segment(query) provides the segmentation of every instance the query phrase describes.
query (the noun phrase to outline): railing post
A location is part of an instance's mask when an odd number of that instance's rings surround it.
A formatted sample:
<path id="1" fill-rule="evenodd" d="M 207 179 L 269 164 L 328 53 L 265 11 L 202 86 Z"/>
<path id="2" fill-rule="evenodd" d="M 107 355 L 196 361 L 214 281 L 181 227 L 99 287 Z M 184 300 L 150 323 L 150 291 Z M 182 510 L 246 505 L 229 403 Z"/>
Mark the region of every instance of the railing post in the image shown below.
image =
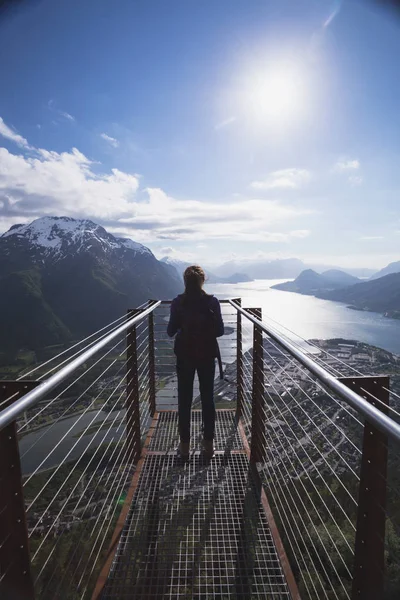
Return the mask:
<path id="1" fill-rule="evenodd" d="M 155 354 L 154 331 L 154 316 L 153 312 L 148 315 L 148 331 L 149 341 L 148 350 L 149 372 L 149 396 L 150 414 L 153 418 L 156 410 L 156 394 L 155 371 Z"/>
<path id="2" fill-rule="evenodd" d="M 141 454 L 140 408 L 137 347 L 137 329 L 135 324 L 127 330 L 127 379 L 126 402 L 127 441 L 128 451 L 128 456 L 133 450 L 133 462 L 137 463 Z M 142 311 L 137 309 L 128 310 L 128 318 L 131 318 Z"/>
<path id="3" fill-rule="evenodd" d="M 237 340 L 236 338 L 237 346 L 236 358 L 237 370 L 237 406 L 236 413 L 238 417 L 241 417 L 243 413 L 243 357 L 242 334 L 242 317 L 241 313 L 237 310 Z M 234 300 L 241 307 L 241 297 Z"/>
<path id="4" fill-rule="evenodd" d="M 352 600 L 376 600 L 384 597 L 385 544 L 386 503 L 387 485 L 387 461 L 388 457 L 387 436 L 366 421 L 364 427 L 359 490 L 352 592 Z M 372 377 L 341 378 L 340 381 L 384 413 L 388 415 L 390 378 L 386 376 Z"/>
<path id="5" fill-rule="evenodd" d="M 263 462 L 266 456 L 265 439 L 265 404 L 264 381 L 263 354 L 263 333 L 260 327 L 255 324 L 253 326 L 253 368 L 252 391 L 252 416 L 251 439 L 251 462 Z M 252 315 L 261 320 L 262 316 L 262 308 L 253 308 L 248 310 Z"/>
<path id="6" fill-rule="evenodd" d="M 35 596 L 30 561 L 29 541 L 23 493 L 22 476 L 16 422 L 13 422 L 0 431 L 0 484 L 1 488 L 0 497 L 0 598 L 7 600 L 33 600 Z M 0 381 L 0 404 L 2 409 L 7 407 L 37 386 L 41 382 L 29 381 Z"/>

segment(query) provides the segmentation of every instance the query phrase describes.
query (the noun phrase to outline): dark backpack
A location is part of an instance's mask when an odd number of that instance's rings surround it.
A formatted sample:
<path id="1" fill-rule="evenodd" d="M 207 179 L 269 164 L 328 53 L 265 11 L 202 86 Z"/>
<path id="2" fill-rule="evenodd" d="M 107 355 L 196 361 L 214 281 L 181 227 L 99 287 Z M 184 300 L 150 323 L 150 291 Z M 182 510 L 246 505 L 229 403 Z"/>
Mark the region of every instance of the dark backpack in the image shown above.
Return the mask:
<path id="1" fill-rule="evenodd" d="M 202 362 L 217 357 L 218 353 L 218 346 L 216 336 L 217 329 L 216 318 L 211 308 L 211 301 L 213 297 L 205 294 L 201 296 L 192 299 L 187 297 L 184 294 L 180 296 L 180 330 L 177 337 L 175 350 L 177 355 L 184 358 L 187 358 L 195 363 Z"/>

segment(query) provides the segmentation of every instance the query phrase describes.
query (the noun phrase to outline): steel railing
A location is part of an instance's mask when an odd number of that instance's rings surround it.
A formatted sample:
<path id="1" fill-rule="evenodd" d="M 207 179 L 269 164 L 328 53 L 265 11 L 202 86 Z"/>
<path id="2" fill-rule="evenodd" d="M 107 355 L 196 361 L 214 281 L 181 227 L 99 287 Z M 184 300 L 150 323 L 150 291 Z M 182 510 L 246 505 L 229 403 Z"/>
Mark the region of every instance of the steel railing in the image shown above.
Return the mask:
<path id="1" fill-rule="evenodd" d="M 388 376 L 362 376 L 352 365 L 336 359 L 328 364 L 321 354 L 306 354 L 304 346 L 262 317 L 261 309 L 245 309 L 238 299 L 221 302 L 227 333 L 220 343 L 225 378 L 216 382 L 217 406 L 235 408 L 249 443 L 251 459 L 258 467 L 302 597 L 375 600 L 400 589 L 389 565 L 397 560 L 394 548 L 400 539 L 399 484 L 394 474 L 400 464 L 399 453 L 400 429 L 395 408 L 389 406 L 390 389 Z M 23 380 L 0 383 L 0 474 L 9 484 L 0 506 L 0 527 L 5 541 L 0 547 L 0 590 L 4 582 L 20 580 L 21 597 L 34 598 L 33 580 L 41 598 L 69 597 L 66 586 L 75 586 L 82 598 L 88 596 L 121 508 L 129 497 L 129 485 L 153 411 L 177 408 L 177 386 L 172 342 L 165 333 L 170 303 L 154 301 L 128 314 L 87 339 L 92 341 L 80 349 L 75 343 L 72 357 L 65 351 L 56 356 L 62 361 L 46 372 L 56 372 L 42 382 Z M 24 471 L 21 467 L 43 440 L 54 435 L 61 422 L 71 417 L 71 424 L 43 457 Z M 21 526 L 14 528 L 8 523 L 10 507 Z M 29 373 L 40 374 L 38 366 Z M 68 437 L 70 447 L 62 449 Z M 51 459 L 60 452 L 55 465 Z M 34 576 L 29 575 L 32 561 Z M 70 546 L 65 551 L 64 538 Z"/>
<path id="2" fill-rule="evenodd" d="M 243 309 L 237 301 L 230 301 L 240 316 L 241 345 L 244 349 L 240 356 L 241 388 L 239 395 L 242 399 L 240 410 L 253 461 L 257 463 L 302 597 L 316 599 L 325 598 L 374 600 L 396 598 L 400 593 L 400 577 L 393 564 L 399 564 L 400 524 L 399 500 L 400 432 L 398 402 L 399 390 L 390 391 L 389 376 L 396 367 L 396 360 L 385 374 L 365 376 L 356 368 L 329 355 L 329 365 L 315 351 L 318 345 L 314 343 L 309 344 L 312 356 L 304 351 L 305 340 L 298 341 L 268 320 L 263 321 L 261 309 Z M 389 407 L 389 397 L 394 401 L 395 407 Z"/>

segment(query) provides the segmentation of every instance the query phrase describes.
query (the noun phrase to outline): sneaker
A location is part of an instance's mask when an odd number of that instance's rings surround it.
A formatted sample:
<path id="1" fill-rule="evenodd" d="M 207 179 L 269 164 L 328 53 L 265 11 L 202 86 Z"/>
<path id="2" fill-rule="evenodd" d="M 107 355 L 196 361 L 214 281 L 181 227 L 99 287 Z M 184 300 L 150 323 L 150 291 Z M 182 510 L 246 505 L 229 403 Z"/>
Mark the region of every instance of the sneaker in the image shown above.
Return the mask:
<path id="1" fill-rule="evenodd" d="M 206 458 L 209 459 L 213 458 L 214 454 L 214 447 L 213 440 L 203 440 L 203 452 Z"/>
<path id="2" fill-rule="evenodd" d="M 183 441 L 180 442 L 179 451 L 181 458 L 187 460 L 189 457 L 190 443 L 188 442 L 181 442 Z"/>

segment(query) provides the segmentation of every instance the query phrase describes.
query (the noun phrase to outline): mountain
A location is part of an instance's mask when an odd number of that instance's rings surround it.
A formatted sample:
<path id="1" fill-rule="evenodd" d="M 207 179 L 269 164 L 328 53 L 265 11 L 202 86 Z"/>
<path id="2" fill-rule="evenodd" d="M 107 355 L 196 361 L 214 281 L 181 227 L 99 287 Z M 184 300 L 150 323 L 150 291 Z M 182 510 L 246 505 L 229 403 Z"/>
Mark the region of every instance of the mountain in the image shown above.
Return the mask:
<path id="1" fill-rule="evenodd" d="M 332 269 L 322 272 L 321 276 L 325 280 L 336 286 L 341 288 L 346 286 L 353 285 L 360 282 L 359 278 L 349 274 L 346 272 L 336 269 Z"/>
<path id="2" fill-rule="evenodd" d="M 396 261 L 398 262 L 393 262 L 388 265 L 387 266 L 371 276 L 370 279 L 372 280 L 380 278 L 390 274 L 396 273 L 400 273 L 400 261 Z"/>
<path id="3" fill-rule="evenodd" d="M 179 292 L 181 284 L 174 270 L 157 260 L 148 248 L 129 239 L 116 237 L 92 221 L 74 219 L 67 217 L 43 217 L 27 225 L 15 225 L 0 237 L 0 350 L 10 355 L 22 348 L 37 350 L 45 346 L 60 343 L 83 336 L 98 329 L 125 312 L 129 308 L 140 305 L 150 298 L 171 298 Z"/>
<path id="4" fill-rule="evenodd" d="M 395 273 L 370 281 L 364 282 L 342 289 L 330 292 L 326 297 L 331 300 L 349 303 L 353 308 L 383 313 L 387 316 L 400 318 L 400 273 Z"/>
<path id="5" fill-rule="evenodd" d="M 216 275 L 205 268 L 206 278 L 206 283 L 229 283 L 233 284 L 238 283 L 249 282 L 253 280 L 247 275 L 242 273 L 234 273 L 228 277 L 221 277 Z M 176 259 L 172 259 L 169 257 L 163 257 L 160 261 L 174 268 L 180 278 L 183 278 L 183 274 L 186 268 L 192 264 Z"/>
<path id="6" fill-rule="evenodd" d="M 319 274 L 310 268 L 301 272 L 299 276 L 294 281 L 281 283 L 273 286 L 273 289 L 295 292 L 310 295 L 320 295 L 335 289 L 342 288 L 352 285 L 360 281 L 357 278 L 339 270 L 329 270 Z"/>

